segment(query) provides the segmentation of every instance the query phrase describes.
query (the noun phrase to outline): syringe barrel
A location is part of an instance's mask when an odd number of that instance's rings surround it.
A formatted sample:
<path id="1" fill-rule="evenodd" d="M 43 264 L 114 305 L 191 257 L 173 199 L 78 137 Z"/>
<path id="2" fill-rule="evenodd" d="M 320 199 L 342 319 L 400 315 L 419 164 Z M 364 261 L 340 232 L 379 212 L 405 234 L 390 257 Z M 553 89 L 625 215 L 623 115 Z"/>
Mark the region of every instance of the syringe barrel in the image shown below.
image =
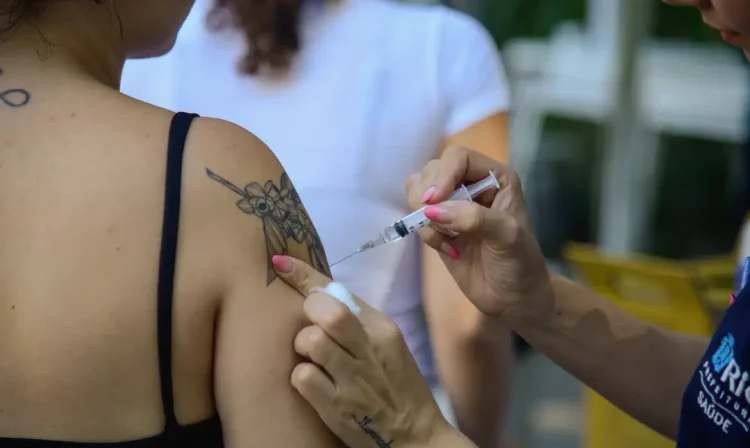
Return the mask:
<path id="1" fill-rule="evenodd" d="M 409 233 L 403 229 L 400 225 L 403 221 L 403 219 L 387 227 L 382 234 L 388 242 L 393 242 L 398 241 Z"/>
<path id="2" fill-rule="evenodd" d="M 492 188 L 500 189 L 500 185 L 498 180 L 494 173 L 495 172 L 490 171 L 489 176 L 486 178 L 467 187 L 466 187 L 471 198 L 475 198 L 485 191 L 486 191 Z"/>
<path id="3" fill-rule="evenodd" d="M 448 200 L 451 201 L 463 200 L 467 200 L 472 201 L 472 196 L 469 191 L 469 190 L 465 185 L 461 185 L 449 198 Z"/>
<path id="4" fill-rule="evenodd" d="M 384 234 L 385 238 L 392 242 L 397 241 L 416 231 L 421 228 L 428 226 L 431 222 L 424 214 L 425 206 L 400 220 L 385 229 Z M 491 171 L 490 174 L 486 179 L 468 187 L 464 185 L 460 186 L 448 199 L 450 201 L 457 201 L 461 200 L 472 201 L 473 197 L 472 193 L 470 189 L 474 190 L 475 196 L 488 189 L 493 187 L 499 187 L 497 180 Z"/>
<path id="5" fill-rule="evenodd" d="M 385 232 L 386 238 L 393 242 L 398 240 L 432 223 L 424 214 L 425 207 L 424 207 L 408 215 L 401 220 L 386 228 Z M 471 195 L 465 186 L 462 186 L 450 196 L 448 200 L 452 201 L 465 200 L 472 201 Z"/>
<path id="6" fill-rule="evenodd" d="M 421 228 L 426 227 L 431 222 L 424 214 L 424 209 L 427 207 L 424 207 L 410 214 L 386 228 L 384 234 L 387 239 L 392 242 L 397 241 Z"/>

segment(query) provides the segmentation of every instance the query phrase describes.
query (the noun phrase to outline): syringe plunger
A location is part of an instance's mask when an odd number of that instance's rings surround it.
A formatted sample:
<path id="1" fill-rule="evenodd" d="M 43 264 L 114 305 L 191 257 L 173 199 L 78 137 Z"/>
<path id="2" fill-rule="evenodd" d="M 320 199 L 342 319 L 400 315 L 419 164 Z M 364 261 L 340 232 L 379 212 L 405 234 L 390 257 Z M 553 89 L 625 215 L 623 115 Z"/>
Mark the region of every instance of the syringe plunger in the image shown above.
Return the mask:
<path id="1" fill-rule="evenodd" d="M 482 193 L 487 190 L 491 188 L 495 188 L 499 189 L 500 185 L 494 173 L 491 170 L 488 177 L 478 182 L 473 184 L 466 187 L 472 199 L 476 198 Z"/>

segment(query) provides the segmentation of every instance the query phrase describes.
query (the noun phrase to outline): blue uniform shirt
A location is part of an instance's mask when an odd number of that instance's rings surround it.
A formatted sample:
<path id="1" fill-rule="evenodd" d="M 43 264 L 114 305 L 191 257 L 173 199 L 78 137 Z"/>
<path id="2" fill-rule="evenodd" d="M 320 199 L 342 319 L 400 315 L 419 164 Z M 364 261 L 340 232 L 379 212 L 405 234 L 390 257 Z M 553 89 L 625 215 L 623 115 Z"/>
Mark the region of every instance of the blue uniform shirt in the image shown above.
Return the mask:
<path id="1" fill-rule="evenodd" d="M 708 348 L 686 390 L 683 401 L 681 413 L 677 448 L 719 448 L 750 447 L 750 287 L 746 287 L 740 293 L 723 318 Z"/>

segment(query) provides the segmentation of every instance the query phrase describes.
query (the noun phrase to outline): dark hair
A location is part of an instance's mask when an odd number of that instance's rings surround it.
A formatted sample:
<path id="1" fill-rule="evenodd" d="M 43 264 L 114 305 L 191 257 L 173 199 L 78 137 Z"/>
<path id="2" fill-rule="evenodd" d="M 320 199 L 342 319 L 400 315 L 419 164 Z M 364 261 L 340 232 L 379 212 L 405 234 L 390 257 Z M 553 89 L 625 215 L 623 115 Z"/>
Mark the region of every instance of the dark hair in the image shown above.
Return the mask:
<path id="1" fill-rule="evenodd" d="M 40 11 L 41 6 L 46 3 L 53 0 L 0 0 L 0 41 L 2 40 L 3 34 L 9 31 L 16 26 L 20 21 L 33 20 L 37 18 Z M 91 0 L 95 3 L 102 4 L 106 0 Z"/>
<path id="2" fill-rule="evenodd" d="M 262 71 L 287 72 L 294 57 L 300 49 L 299 21 L 304 0 L 215 0 L 207 19 L 207 24 L 210 30 L 234 29 L 243 33 L 247 43 L 247 52 L 239 62 L 239 70 L 244 73 L 255 74 Z"/>

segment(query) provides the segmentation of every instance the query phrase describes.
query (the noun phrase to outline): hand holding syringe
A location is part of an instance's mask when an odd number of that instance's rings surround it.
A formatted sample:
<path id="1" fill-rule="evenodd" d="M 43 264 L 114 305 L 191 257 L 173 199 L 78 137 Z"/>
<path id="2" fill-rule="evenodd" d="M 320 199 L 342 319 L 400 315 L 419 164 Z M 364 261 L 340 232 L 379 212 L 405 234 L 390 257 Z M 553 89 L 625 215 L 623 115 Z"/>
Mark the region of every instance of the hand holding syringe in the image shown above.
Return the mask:
<path id="1" fill-rule="evenodd" d="M 336 265 L 356 255 L 385 244 L 398 241 L 424 227 L 428 226 L 431 222 L 424 214 L 425 206 L 387 227 L 374 238 L 361 246 L 357 251 L 330 265 L 332 266 Z M 448 201 L 466 200 L 470 201 L 477 197 L 484 192 L 492 188 L 500 188 L 500 185 L 494 173 L 490 172 L 488 177 L 478 182 L 471 185 L 459 187 L 448 199 Z"/>

